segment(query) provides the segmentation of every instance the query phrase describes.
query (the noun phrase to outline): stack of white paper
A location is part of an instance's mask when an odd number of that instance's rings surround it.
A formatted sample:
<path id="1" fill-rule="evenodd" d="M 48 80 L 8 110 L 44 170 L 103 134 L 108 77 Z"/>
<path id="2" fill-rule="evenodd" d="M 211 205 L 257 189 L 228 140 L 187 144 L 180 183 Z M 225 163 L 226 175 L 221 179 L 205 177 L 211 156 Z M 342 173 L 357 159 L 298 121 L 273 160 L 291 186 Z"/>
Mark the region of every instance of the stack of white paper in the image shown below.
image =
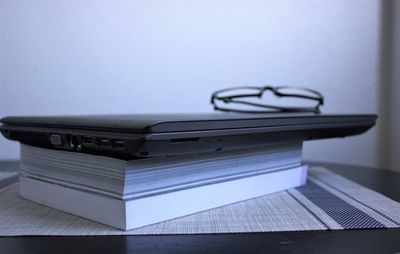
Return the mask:
<path id="1" fill-rule="evenodd" d="M 112 226 L 126 230 L 233 203 L 305 184 L 307 167 L 301 164 L 301 143 L 272 146 L 268 148 L 232 152 L 161 158 L 140 159 L 128 161 L 86 154 L 53 150 L 21 145 L 21 177 L 20 194 L 25 198 Z"/>

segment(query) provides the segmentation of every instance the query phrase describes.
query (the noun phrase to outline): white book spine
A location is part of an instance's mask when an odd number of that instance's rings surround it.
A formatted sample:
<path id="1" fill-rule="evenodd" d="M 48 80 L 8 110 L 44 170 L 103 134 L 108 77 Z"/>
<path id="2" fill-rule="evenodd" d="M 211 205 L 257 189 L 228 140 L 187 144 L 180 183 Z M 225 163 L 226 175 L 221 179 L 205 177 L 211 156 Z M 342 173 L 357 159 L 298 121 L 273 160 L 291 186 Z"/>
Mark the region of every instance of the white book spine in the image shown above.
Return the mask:
<path id="1" fill-rule="evenodd" d="M 307 165 L 291 168 L 249 177 L 213 184 L 146 197 L 124 201 L 78 190 L 22 176 L 20 180 L 20 195 L 25 198 L 57 209 L 121 229 L 127 230 L 187 215 L 206 210 L 246 200 L 279 191 L 300 186 L 306 183 Z"/>

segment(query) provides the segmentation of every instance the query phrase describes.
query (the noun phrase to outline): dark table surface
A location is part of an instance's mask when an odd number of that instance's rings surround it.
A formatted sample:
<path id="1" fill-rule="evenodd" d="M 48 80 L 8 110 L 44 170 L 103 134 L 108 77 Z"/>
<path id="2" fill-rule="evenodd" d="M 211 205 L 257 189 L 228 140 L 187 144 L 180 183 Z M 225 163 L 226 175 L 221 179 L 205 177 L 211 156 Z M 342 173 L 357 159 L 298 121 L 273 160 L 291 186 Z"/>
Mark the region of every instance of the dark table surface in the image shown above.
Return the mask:
<path id="1" fill-rule="evenodd" d="M 296 232 L 230 234 L 178 235 L 148 236 L 96 236 L 82 237 L 78 236 L 68 237 L 55 236 L 49 237 L 0 237 L 0 253 L 139 253 L 231 253 L 357 253 L 400 253 L 400 229 L 371 229 L 367 230 L 312 231 Z M 310 165 L 319 165 L 324 166 L 348 178 L 400 202 L 400 173 L 385 170 L 345 165 L 311 162 Z M 18 162 L 0 162 L 0 170 L 17 170 Z"/>

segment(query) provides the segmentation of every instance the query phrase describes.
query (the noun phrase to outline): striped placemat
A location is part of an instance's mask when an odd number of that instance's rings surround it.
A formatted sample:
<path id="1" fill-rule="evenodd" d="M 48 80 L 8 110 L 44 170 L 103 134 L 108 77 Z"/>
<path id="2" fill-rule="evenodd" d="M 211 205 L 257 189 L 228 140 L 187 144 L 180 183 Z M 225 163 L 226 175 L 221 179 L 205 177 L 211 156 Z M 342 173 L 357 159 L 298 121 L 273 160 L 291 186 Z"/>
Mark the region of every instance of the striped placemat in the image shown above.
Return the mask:
<path id="1" fill-rule="evenodd" d="M 4 236 L 35 235 L 133 235 L 156 234 L 193 234 L 216 233 L 265 232 L 318 230 L 332 230 L 370 228 L 400 228 L 400 204 L 382 195 L 323 168 L 316 167 L 310 168 L 307 185 L 297 188 L 237 203 L 227 206 L 175 219 L 125 232 L 25 200 L 18 196 L 18 183 L 0 190 L 0 235 Z"/>

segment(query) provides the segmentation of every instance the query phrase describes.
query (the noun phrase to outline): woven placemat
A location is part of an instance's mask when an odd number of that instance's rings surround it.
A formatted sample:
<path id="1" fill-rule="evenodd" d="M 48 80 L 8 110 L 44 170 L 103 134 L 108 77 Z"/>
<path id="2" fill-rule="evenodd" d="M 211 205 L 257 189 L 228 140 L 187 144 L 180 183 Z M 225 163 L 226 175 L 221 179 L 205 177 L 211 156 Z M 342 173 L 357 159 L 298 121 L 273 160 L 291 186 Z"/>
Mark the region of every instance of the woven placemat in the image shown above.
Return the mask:
<path id="1" fill-rule="evenodd" d="M 305 186 L 276 193 L 179 218 L 125 232 L 91 221 L 25 200 L 18 196 L 18 183 L 4 188 L 0 192 L 0 235 L 5 236 L 40 235 L 114 235 L 179 234 L 230 233 L 322 230 L 356 229 L 363 228 L 400 228 L 400 204 L 382 195 L 323 168 L 315 167 L 309 170 L 308 182 Z"/>

